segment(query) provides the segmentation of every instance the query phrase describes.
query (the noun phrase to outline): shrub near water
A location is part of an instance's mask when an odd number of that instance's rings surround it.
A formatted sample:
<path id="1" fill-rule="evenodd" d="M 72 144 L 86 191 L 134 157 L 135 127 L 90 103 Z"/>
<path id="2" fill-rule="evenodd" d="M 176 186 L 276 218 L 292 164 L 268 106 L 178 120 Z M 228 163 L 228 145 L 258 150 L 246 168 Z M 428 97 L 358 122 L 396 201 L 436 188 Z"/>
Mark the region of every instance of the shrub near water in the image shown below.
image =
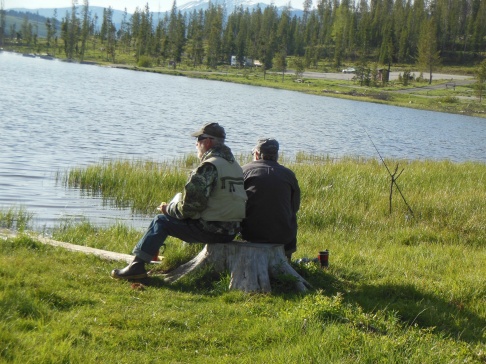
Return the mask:
<path id="1" fill-rule="evenodd" d="M 279 284 L 272 295 L 252 295 L 227 291 L 229 277 L 207 274 L 169 286 L 156 275 L 143 290 L 133 290 L 129 283 L 110 280 L 109 272 L 119 264 L 39 245 L 31 240 L 21 239 L 2 243 L 0 253 L 0 306 L 2 310 L 0 358 L 12 362 L 93 362 L 136 362 L 295 363 L 322 362 L 485 363 L 486 320 L 485 251 L 486 166 L 482 164 L 418 161 L 414 162 L 398 161 L 404 172 L 397 182 L 413 211 L 413 216 L 398 193 L 394 191 L 391 215 L 389 211 L 390 178 L 381 163 L 348 158 L 337 161 L 300 155 L 300 163 L 284 161 L 297 173 L 302 189 L 302 206 L 299 215 L 298 257 L 314 257 L 321 249 L 330 249 L 330 268 L 324 271 L 312 263 L 293 266 L 317 289 L 304 295 L 291 293 Z M 111 235 L 134 242 L 121 247 L 113 245 L 111 249 L 127 253 L 142 233 L 119 228 L 108 230 L 86 226 L 65 226 L 54 238 L 61 240 L 75 233 L 77 242 L 99 247 Z M 194 245 L 187 248 L 176 239 L 171 239 L 165 255 L 170 267 L 196 254 Z M 168 191 L 165 185 L 143 191 L 159 204 L 161 196 L 171 195 L 182 188 L 186 176 L 181 176 L 181 184 Z M 113 180 L 129 180 L 143 169 L 139 163 L 130 163 L 121 168 L 123 179 L 113 170 Z M 127 186 L 117 182 L 111 191 L 122 194 L 144 201 L 148 198 L 124 190 Z M 170 166 L 156 173 L 179 175 L 178 169 Z M 387 161 L 393 167 L 396 161 Z"/>

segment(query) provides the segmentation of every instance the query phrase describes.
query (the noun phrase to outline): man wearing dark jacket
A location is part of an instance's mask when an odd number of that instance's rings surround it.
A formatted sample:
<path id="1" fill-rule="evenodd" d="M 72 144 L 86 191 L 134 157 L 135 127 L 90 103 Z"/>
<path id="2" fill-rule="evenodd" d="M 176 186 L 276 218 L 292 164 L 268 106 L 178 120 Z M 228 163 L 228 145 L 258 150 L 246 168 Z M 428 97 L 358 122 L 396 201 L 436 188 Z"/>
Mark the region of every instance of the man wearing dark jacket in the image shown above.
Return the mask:
<path id="1" fill-rule="evenodd" d="M 278 163 L 279 143 L 274 138 L 258 139 L 257 145 L 252 149 L 253 161 L 243 166 L 244 184 L 248 199 L 246 206 L 246 218 L 242 221 L 242 239 L 253 242 L 285 244 L 285 254 L 290 261 L 292 253 L 296 252 L 297 221 L 296 214 L 300 206 L 300 188 L 294 172 Z"/>
<path id="2" fill-rule="evenodd" d="M 145 266 L 159 250 L 168 236 L 176 237 L 188 243 L 224 243 L 232 241 L 240 229 L 240 223 L 245 215 L 245 207 L 246 195 L 243 185 L 243 176 L 241 167 L 235 159 L 230 149 L 224 144 L 226 135 L 224 128 L 217 123 L 208 123 L 190 136 L 197 137 L 196 144 L 200 164 L 191 174 L 186 184 L 180 201 L 173 201 L 168 204 L 164 202 L 158 208 L 161 213 L 155 217 L 145 234 L 132 251 L 135 257 L 132 263 L 122 269 L 114 269 L 111 273 L 111 277 L 119 279 L 139 279 L 147 276 Z"/>

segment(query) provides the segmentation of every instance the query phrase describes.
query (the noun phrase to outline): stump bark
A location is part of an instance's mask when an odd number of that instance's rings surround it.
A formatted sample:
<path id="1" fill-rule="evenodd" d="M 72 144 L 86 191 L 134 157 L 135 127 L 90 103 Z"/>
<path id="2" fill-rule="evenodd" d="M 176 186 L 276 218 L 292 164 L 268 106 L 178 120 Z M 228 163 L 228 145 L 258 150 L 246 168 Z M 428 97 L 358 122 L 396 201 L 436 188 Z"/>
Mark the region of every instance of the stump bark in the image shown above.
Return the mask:
<path id="1" fill-rule="evenodd" d="M 249 292 L 271 292 L 271 283 L 270 278 L 282 275 L 289 275 L 295 278 L 295 286 L 298 291 L 304 292 L 312 286 L 292 268 L 285 255 L 284 246 L 280 244 L 264 244 L 247 242 L 233 241 L 233 242 L 221 244 L 207 244 L 199 254 L 190 261 L 182 265 L 171 272 L 165 275 L 164 280 L 169 283 L 175 282 L 183 277 L 196 271 L 206 266 L 211 265 L 216 272 L 220 273 L 226 271 L 230 272 L 231 278 L 229 288 Z"/>

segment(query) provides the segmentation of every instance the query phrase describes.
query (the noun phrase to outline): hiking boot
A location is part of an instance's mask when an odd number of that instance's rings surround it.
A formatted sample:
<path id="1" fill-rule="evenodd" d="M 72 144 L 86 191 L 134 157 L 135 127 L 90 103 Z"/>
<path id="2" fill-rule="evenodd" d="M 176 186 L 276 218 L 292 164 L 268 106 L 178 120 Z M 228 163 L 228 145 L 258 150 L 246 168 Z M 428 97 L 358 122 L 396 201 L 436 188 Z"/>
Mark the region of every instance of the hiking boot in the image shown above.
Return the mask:
<path id="1" fill-rule="evenodd" d="M 127 280 L 142 279 L 147 277 L 147 272 L 145 268 L 145 262 L 136 256 L 133 261 L 129 265 L 122 269 L 114 269 L 111 273 L 111 277 L 117 279 L 125 279 Z"/>

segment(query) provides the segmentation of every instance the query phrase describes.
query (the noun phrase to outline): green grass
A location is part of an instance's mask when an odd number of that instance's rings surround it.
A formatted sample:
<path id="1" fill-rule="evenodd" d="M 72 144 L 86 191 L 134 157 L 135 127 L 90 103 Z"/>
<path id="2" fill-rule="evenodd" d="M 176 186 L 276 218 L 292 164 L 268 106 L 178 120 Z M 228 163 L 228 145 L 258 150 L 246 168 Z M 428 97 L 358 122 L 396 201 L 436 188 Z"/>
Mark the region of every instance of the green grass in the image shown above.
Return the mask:
<path id="1" fill-rule="evenodd" d="M 422 161 L 386 161 L 391 168 L 397 164 L 405 170 L 397 182 L 413 211 L 413 217 L 398 193 L 393 194 L 391 215 L 389 211 L 389 178 L 383 165 L 374 160 L 347 158 L 336 161 L 324 156 L 312 156 L 301 153 L 292 161 L 283 161 L 297 173 L 302 190 L 302 206 L 299 215 L 298 250 L 294 257 L 314 258 L 319 250 L 330 249 L 330 268 L 323 271 L 313 263 L 293 265 L 316 289 L 306 294 L 295 293 L 285 281 L 273 281 L 273 294 L 248 294 L 228 290 L 229 275 L 215 276 L 210 270 L 169 286 L 157 275 L 140 287 L 108 278 L 111 269 L 124 265 L 43 245 L 26 236 L 1 241 L 0 249 L 0 362 L 19 362 L 188 363 L 320 363 L 482 363 L 486 362 L 486 213 L 486 165 L 479 163 L 461 163 Z M 176 165 L 189 168 L 192 162 L 182 160 L 146 169 L 151 162 L 109 162 L 77 170 L 75 175 L 94 191 L 110 199 L 110 194 L 131 196 L 125 203 L 136 205 L 135 200 L 161 202 L 182 188 L 184 181 Z M 79 225 L 61 225 L 54 235 L 55 239 L 121 252 L 128 254 L 143 232 L 118 225 L 103 230 L 86 222 Z M 184 245 L 176 239 L 169 239 L 164 262 L 156 269 L 171 269 L 198 253 L 200 245 Z M 171 174 L 174 184 L 148 187 L 154 179 Z M 132 185 L 121 182 L 138 179 L 147 189 L 137 193 L 130 192 Z M 71 184 L 68 170 L 65 183 Z"/>

